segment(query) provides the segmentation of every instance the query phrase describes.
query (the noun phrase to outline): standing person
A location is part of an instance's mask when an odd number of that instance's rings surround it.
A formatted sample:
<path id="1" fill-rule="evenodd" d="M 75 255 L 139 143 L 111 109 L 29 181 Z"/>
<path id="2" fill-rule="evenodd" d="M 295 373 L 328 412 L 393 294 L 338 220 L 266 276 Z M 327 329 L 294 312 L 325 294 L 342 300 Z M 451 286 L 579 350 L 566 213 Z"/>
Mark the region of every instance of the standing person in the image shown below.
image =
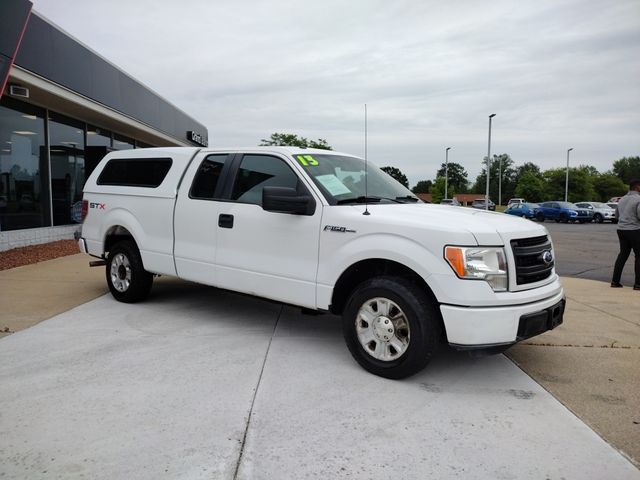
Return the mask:
<path id="1" fill-rule="evenodd" d="M 630 182 L 630 190 L 625 196 L 621 198 L 618 204 L 618 218 L 617 233 L 620 245 L 620 252 L 615 263 L 611 285 L 611 287 L 618 288 L 623 287 L 620 282 L 623 269 L 632 248 L 635 256 L 635 275 L 634 290 L 640 290 L 640 179 L 635 179 Z"/>

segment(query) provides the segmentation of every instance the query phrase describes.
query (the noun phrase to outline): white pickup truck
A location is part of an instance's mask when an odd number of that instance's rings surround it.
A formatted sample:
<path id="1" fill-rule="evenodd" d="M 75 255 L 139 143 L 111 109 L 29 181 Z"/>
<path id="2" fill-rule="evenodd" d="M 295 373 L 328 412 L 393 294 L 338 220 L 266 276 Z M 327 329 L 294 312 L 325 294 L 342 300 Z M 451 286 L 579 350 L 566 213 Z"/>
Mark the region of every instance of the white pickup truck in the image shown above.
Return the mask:
<path id="1" fill-rule="evenodd" d="M 357 157 L 332 151 L 286 147 L 255 147 L 236 149 L 159 148 L 112 152 L 105 157 L 88 179 L 84 189 L 82 234 L 79 240 L 81 251 L 102 259 L 91 263 L 106 265 L 106 279 L 113 297 L 122 302 L 142 301 L 150 292 L 154 275 L 168 275 L 203 284 L 262 297 L 317 311 L 342 315 L 344 338 L 354 358 L 368 371 L 389 378 L 403 378 L 423 369 L 443 340 L 458 349 L 498 352 L 521 340 L 542 333 L 562 323 L 566 297 L 554 268 L 553 244 L 545 228 L 528 220 L 469 208 L 425 204 L 390 176 Z"/>

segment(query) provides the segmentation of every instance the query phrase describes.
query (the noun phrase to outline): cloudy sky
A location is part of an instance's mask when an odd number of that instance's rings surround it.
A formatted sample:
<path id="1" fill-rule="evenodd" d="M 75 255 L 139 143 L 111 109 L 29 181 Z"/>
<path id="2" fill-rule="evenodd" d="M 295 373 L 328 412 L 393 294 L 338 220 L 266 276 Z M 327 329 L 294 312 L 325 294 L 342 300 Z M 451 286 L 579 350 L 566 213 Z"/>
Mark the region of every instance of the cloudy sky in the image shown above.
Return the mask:
<path id="1" fill-rule="evenodd" d="M 450 146 L 449 160 L 463 164 L 473 182 L 487 151 L 488 115 L 495 112 L 492 134 L 492 153 L 508 153 L 518 165 L 530 160 L 544 168 L 565 166 L 567 149 L 572 147 L 571 164 L 590 164 L 604 172 L 619 157 L 640 155 L 640 0 L 582 1 L 414 1 L 196 0 L 34 0 L 34 9 L 207 126 L 211 146 L 255 145 L 274 132 L 296 133 L 309 138 L 324 138 L 337 150 L 363 155 L 364 103 L 368 105 L 369 159 L 380 166 L 393 165 L 406 172 L 413 186 L 419 179 L 432 179 L 444 158 L 445 147 Z"/>

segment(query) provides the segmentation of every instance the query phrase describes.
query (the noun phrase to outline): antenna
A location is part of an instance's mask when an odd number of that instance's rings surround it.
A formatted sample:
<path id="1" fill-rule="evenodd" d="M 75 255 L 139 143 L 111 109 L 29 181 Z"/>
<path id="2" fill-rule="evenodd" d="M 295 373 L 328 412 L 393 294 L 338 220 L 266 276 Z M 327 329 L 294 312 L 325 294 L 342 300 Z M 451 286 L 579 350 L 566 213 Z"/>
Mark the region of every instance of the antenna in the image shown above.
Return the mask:
<path id="1" fill-rule="evenodd" d="M 368 182 L 367 167 L 368 163 L 367 158 L 367 106 L 368 105 L 364 104 L 364 148 L 365 170 L 365 210 L 362 215 L 370 215 L 370 212 L 368 210 Z"/>

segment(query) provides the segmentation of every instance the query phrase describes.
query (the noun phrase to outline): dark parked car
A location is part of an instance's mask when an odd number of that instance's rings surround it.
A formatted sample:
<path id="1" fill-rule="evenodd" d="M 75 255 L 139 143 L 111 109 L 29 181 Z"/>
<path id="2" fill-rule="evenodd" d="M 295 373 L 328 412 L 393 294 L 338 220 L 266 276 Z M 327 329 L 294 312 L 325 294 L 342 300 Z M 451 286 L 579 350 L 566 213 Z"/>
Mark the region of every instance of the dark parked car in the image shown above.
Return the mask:
<path id="1" fill-rule="evenodd" d="M 574 222 L 586 223 L 593 221 L 593 211 L 577 207 L 574 203 L 566 202 L 554 201 L 541 203 L 535 214 L 535 219 L 542 222 L 548 219 L 563 223 Z"/>
<path id="2" fill-rule="evenodd" d="M 472 208 L 481 209 L 485 210 L 485 199 L 477 199 L 472 202 Z M 489 204 L 488 209 L 494 211 L 495 211 L 496 207 L 494 202 L 489 199 Z"/>
<path id="3" fill-rule="evenodd" d="M 514 203 L 505 210 L 504 213 L 521 217 L 531 219 L 535 218 L 535 214 L 537 210 L 540 206 L 535 203 Z"/>

